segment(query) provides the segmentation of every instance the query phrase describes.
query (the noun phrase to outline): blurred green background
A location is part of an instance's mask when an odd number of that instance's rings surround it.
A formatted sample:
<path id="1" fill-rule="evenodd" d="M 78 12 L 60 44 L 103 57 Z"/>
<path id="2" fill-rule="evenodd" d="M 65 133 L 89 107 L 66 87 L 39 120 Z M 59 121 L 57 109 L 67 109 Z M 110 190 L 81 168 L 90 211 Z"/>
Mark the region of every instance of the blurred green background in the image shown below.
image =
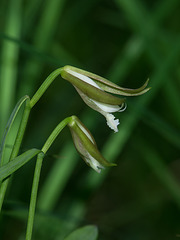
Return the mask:
<path id="1" fill-rule="evenodd" d="M 33 147 L 41 148 L 50 133 L 61 120 L 73 114 L 77 115 L 93 134 L 100 149 L 107 160 L 117 162 L 117 167 L 105 170 L 98 174 L 88 167 L 80 158 L 74 148 L 69 130 L 65 129 L 56 141 L 45 158 L 41 178 L 33 237 L 34 240 L 46 240 L 63 239 L 66 235 L 77 227 L 95 223 L 99 229 L 99 239 L 106 240 L 171 240 L 180 238 L 180 129 L 180 25 L 180 0 L 68 0 L 0 0 L 0 136 L 2 136 L 5 125 L 12 110 L 18 100 L 26 94 L 32 96 L 46 77 L 54 70 L 67 64 L 82 68 L 100 75 L 124 87 L 138 88 L 150 77 L 151 91 L 142 96 L 136 97 L 127 97 L 128 108 L 125 112 L 116 114 L 120 121 L 119 131 L 116 135 L 107 127 L 104 117 L 86 106 L 75 90 L 69 83 L 58 77 L 32 111 L 21 151 L 22 152 Z M 0 219 L 0 239 L 7 240 L 24 239 L 35 159 L 14 174 L 6 196 L 2 215 Z M 11 148 L 11 141 L 7 147 Z"/>

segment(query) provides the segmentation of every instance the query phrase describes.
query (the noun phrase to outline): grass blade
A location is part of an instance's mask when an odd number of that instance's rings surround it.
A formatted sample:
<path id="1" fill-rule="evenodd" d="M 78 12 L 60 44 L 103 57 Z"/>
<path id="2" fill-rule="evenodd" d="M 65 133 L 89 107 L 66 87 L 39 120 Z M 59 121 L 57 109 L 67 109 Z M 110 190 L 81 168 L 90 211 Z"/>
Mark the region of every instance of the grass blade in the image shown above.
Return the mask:
<path id="1" fill-rule="evenodd" d="M 13 160 L 8 163 L 4 165 L 0 168 L 0 181 L 4 180 L 6 178 L 16 171 L 26 163 L 39 153 L 41 152 L 40 150 L 36 149 L 33 149 L 29 150 L 15 158 Z"/>
<path id="2" fill-rule="evenodd" d="M 6 143 L 7 138 L 14 121 L 21 107 L 25 101 L 30 97 L 26 96 L 23 96 L 25 97 L 22 97 L 16 105 L 10 117 L 5 130 L 0 147 L 0 165 L 1 167 L 4 163 L 4 154 Z"/>

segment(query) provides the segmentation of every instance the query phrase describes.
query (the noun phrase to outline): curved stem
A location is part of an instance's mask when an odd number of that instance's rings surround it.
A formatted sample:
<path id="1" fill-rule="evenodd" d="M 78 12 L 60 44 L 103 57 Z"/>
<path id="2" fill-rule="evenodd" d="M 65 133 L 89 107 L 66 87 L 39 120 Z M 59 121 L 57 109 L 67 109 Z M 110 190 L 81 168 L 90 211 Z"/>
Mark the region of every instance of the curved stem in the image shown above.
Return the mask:
<path id="1" fill-rule="evenodd" d="M 63 129 L 67 124 L 71 121 L 72 117 L 68 117 L 66 118 L 57 125 L 57 127 L 56 127 L 48 138 L 41 150 L 42 150 L 42 152 L 46 153 L 52 144 Z"/>
<path id="2" fill-rule="evenodd" d="M 57 76 L 61 74 L 62 70 L 62 68 L 59 68 L 57 69 L 50 74 L 45 80 L 34 95 L 31 100 L 30 103 L 31 108 L 35 105 L 47 89 Z"/>

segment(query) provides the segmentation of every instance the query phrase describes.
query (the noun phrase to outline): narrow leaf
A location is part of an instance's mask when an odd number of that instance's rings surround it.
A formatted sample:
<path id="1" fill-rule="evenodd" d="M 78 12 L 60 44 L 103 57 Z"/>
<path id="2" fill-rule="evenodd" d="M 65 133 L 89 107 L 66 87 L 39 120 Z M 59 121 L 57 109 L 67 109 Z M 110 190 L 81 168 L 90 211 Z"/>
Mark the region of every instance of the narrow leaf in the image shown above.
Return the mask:
<path id="1" fill-rule="evenodd" d="M 12 112 L 9 119 L 5 129 L 4 133 L 0 147 L 0 166 L 4 165 L 3 164 L 3 160 L 5 147 L 7 138 L 13 123 L 21 107 L 26 100 L 29 99 L 29 96 L 25 95 L 27 96 L 22 97 L 18 102 Z"/>
<path id="2" fill-rule="evenodd" d="M 0 168 L 0 181 L 1 181 L 6 178 L 17 170 L 30 160 L 39 153 L 41 152 L 40 150 L 36 149 L 33 149 L 29 150 L 15 158 L 11 161 L 8 163 L 4 165 Z"/>

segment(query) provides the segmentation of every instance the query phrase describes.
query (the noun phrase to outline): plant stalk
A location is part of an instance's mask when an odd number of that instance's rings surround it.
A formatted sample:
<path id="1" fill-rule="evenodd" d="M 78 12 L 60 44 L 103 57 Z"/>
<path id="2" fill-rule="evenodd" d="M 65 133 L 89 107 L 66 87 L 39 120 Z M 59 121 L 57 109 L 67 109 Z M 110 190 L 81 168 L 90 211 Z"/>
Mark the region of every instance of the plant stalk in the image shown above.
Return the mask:
<path id="1" fill-rule="evenodd" d="M 43 154 L 42 152 L 38 154 L 36 164 L 34 175 L 32 188 L 31 195 L 30 205 L 29 209 L 29 213 L 27 227 L 26 236 L 26 240 L 31 240 L 33 227 L 35 211 L 37 195 L 39 182 L 41 170 L 43 160 L 44 156 L 44 152 Z"/>
<path id="2" fill-rule="evenodd" d="M 28 220 L 27 227 L 26 236 L 26 240 L 31 240 L 33 228 L 33 224 L 34 220 L 35 212 L 37 197 L 38 188 L 40 176 L 42 165 L 43 159 L 46 153 L 57 137 L 67 124 L 71 121 L 71 117 L 67 117 L 57 125 L 57 126 L 50 135 L 41 150 L 42 152 L 38 154 L 33 181 L 30 203 Z"/>

